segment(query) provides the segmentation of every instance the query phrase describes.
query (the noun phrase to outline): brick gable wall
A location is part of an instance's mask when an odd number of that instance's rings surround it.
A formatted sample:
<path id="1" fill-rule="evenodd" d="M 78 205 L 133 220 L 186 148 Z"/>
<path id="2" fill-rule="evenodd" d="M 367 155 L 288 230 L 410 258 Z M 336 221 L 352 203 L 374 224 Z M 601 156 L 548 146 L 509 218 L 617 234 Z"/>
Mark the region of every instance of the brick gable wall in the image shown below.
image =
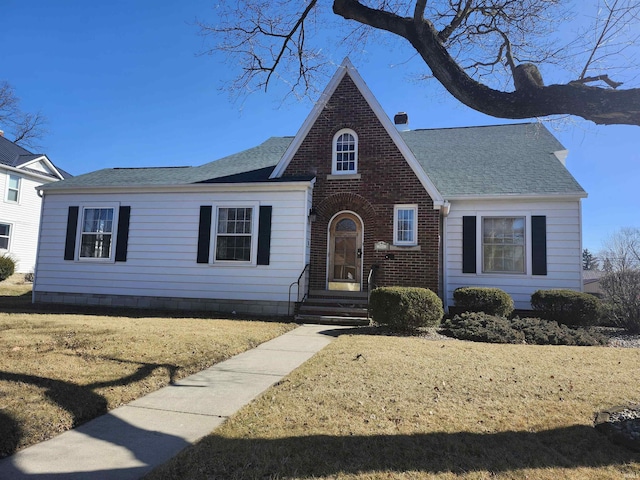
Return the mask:
<path id="1" fill-rule="evenodd" d="M 432 200 L 350 77 L 345 75 L 288 166 L 283 176 L 311 174 L 317 176 L 313 194 L 313 205 L 317 212 L 317 218 L 311 229 L 310 289 L 326 289 L 327 235 L 329 222 L 336 213 L 346 210 L 355 212 L 362 218 L 364 226 L 363 261 L 363 288 L 366 289 L 366 278 L 372 265 L 377 264 L 376 285 L 419 286 L 438 292 L 440 219 L 438 210 L 434 210 Z M 383 241 L 393 245 L 393 217 L 395 204 L 418 204 L 418 243 L 420 251 L 405 249 L 386 252 L 375 252 L 374 242 Z M 335 133 L 344 128 L 350 128 L 358 134 L 358 171 L 361 179 L 326 179 L 332 173 L 332 143 Z M 394 258 L 385 258 L 390 253 Z"/>

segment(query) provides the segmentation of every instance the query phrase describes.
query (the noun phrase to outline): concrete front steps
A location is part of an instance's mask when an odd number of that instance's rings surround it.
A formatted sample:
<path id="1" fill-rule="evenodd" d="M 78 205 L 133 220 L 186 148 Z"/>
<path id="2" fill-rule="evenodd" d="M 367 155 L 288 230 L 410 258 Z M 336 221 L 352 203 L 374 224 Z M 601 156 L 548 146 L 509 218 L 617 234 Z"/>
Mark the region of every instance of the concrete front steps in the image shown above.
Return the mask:
<path id="1" fill-rule="evenodd" d="M 296 321 L 302 323 L 310 323 L 334 325 L 347 325 L 358 326 L 369 325 L 368 310 L 368 297 L 366 292 L 312 290 L 309 294 L 309 297 L 301 304 L 295 317 Z"/>

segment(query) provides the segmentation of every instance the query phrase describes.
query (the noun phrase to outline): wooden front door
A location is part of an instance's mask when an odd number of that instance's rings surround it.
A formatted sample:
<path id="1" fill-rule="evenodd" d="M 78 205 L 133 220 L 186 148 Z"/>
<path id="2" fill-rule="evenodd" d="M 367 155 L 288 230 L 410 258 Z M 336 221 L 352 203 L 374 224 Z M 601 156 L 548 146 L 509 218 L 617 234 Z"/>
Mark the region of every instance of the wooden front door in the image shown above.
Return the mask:
<path id="1" fill-rule="evenodd" d="M 330 223 L 329 233 L 328 290 L 342 290 L 361 291 L 362 259 L 362 224 L 359 218 L 351 213 L 340 213 Z"/>

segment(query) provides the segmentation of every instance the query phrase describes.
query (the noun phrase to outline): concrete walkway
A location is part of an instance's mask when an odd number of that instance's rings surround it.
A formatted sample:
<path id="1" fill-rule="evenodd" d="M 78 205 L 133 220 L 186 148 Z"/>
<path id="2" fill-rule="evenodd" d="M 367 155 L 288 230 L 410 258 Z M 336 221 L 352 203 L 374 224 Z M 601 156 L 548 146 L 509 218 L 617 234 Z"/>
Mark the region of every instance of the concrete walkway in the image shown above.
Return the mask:
<path id="1" fill-rule="evenodd" d="M 304 325 L 296 329 L 208 369 L 148 395 L 52 439 L 30 447 L 0 461 L 0 479 L 61 479 L 116 480 L 137 479 L 171 458 L 184 448 L 208 434 L 223 423 L 230 416 L 303 363 L 331 342 L 343 327 L 314 325 Z"/>

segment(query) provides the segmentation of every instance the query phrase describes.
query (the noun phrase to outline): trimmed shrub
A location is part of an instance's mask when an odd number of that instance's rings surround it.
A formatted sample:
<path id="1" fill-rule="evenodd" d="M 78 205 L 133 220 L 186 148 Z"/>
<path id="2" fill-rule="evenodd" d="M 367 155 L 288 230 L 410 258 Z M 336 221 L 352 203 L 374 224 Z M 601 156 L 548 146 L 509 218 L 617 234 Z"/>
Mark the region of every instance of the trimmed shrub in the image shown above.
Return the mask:
<path id="1" fill-rule="evenodd" d="M 418 328 L 438 325 L 444 314 L 442 302 L 436 294 L 428 289 L 412 287 L 380 287 L 372 291 L 370 301 L 370 309 L 373 319 L 377 324 L 386 326 L 394 330 L 405 331 L 414 330 Z"/>
<path id="2" fill-rule="evenodd" d="M 458 315 L 444 322 L 442 333 L 458 339 L 492 343 L 510 343 L 515 344 L 522 343 L 544 345 L 577 345 L 582 346 L 603 345 L 607 343 L 606 337 L 596 333 L 590 333 L 583 329 L 573 329 L 552 321 L 548 321 L 537 318 L 516 318 L 512 320 L 497 316 L 493 316 L 482 313 L 475 312 Z"/>
<path id="3" fill-rule="evenodd" d="M 33 270 L 25 274 L 25 282 L 32 283 L 34 282 L 35 276 Z"/>
<path id="4" fill-rule="evenodd" d="M 523 333 L 513 329 L 509 320 L 503 317 L 491 315 L 481 312 L 467 312 L 444 321 L 442 333 L 457 339 L 491 343 L 509 343 L 516 344 L 525 342 L 525 338 Z"/>
<path id="5" fill-rule="evenodd" d="M 514 304 L 512 298 L 504 291 L 498 288 L 476 287 L 460 287 L 455 290 L 453 294 L 455 302 L 455 306 L 465 312 L 482 312 L 487 314 L 507 317 L 514 311 Z"/>
<path id="6" fill-rule="evenodd" d="M 555 289 L 550 290 L 538 290 L 531 297 L 531 306 L 544 319 L 568 325 L 583 326 L 587 326 L 596 324 L 600 317 L 600 301 L 595 297 L 589 294 L 569 290 Z"/>
<path id="7" fill-rule="evenodd" d="M 2 281 L 14 274 L 16 266 L 15 260 L 8 254 L 3 254 L 5 255 L 0 256 L 0 281 Z"/>

